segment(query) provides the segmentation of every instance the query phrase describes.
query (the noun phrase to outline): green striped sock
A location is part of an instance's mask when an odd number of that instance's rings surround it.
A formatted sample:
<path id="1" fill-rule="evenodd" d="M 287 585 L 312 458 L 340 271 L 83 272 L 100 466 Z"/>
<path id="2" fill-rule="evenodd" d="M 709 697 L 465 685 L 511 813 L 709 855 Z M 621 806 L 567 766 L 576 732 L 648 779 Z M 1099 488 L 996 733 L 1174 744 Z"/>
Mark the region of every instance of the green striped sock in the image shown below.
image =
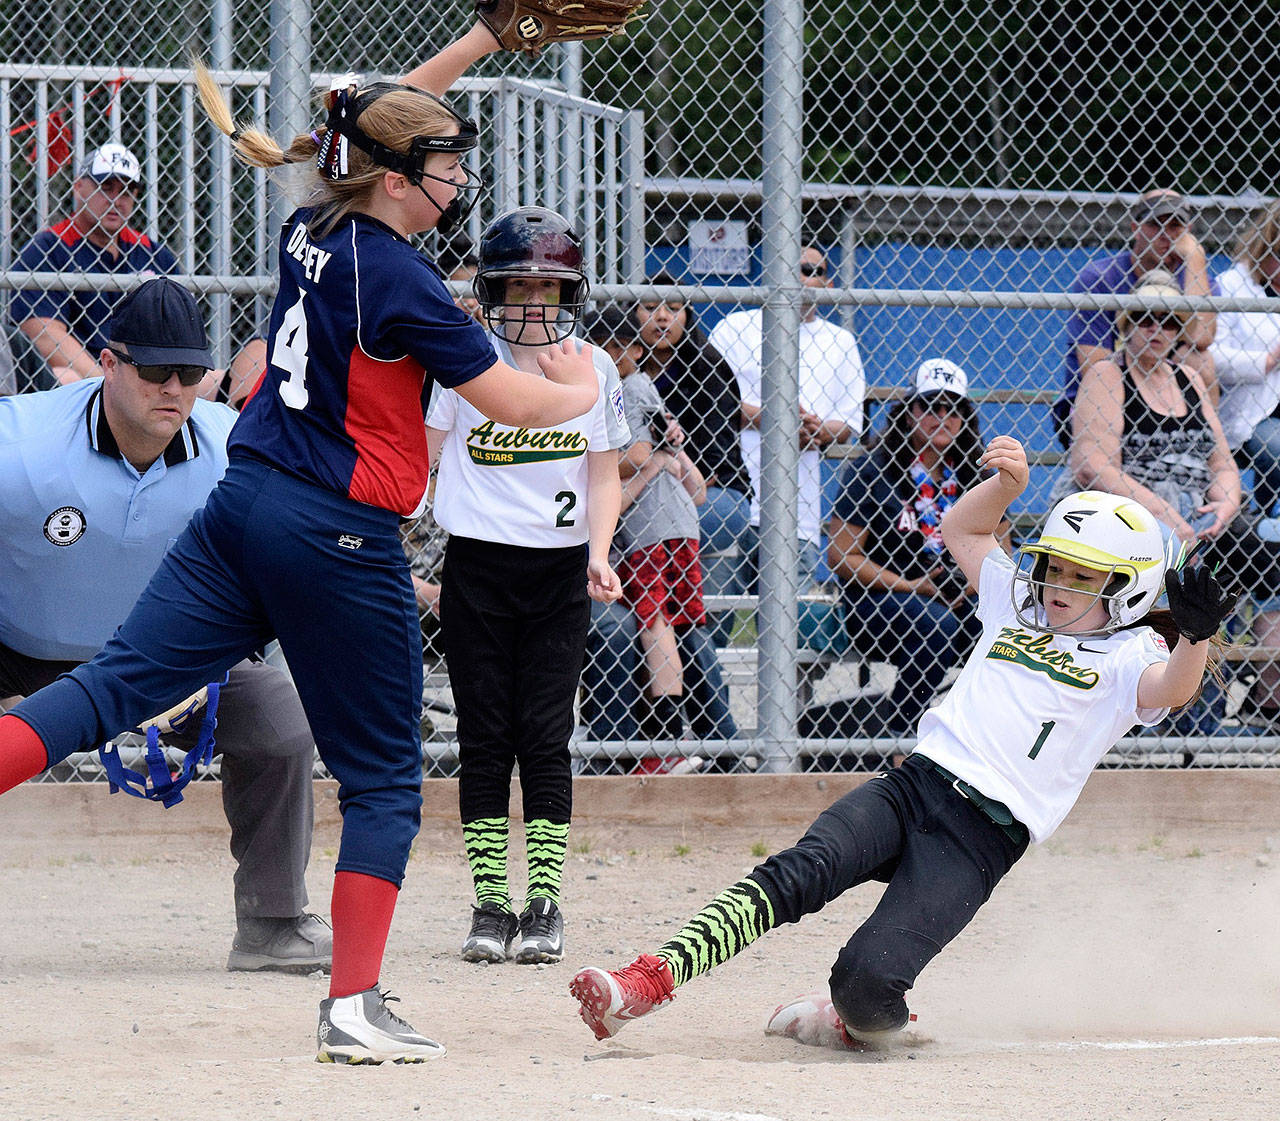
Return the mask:
<path id="1" fill-rule="evenodd" d="M 505 817 L 479 819 L 463 824 L 464 846 L 474 883 L 477 904 L 496 903 L 508 911 L 511 907 L 507 869 L 509 833 L 509 819 Z"/>
<path id="2" fill-rule="evenodd" d="M 525 823 L 528 876 L 527 906 L 537 897 L 548 898 L 559 906 L 562 875 L 570 826 L 568 822 L 557 823 L 544 819 L 535 819 Z"/>
<path id="3" fill-rule="evenodd" d="M 687 922 L 677 934 L 658 949 L 657 955 L 670 965 L 675 987 L 731 959 L 774 926 L 773 906 L 761 886 L 749 878 L 740 881 L 722 892 Z"/>

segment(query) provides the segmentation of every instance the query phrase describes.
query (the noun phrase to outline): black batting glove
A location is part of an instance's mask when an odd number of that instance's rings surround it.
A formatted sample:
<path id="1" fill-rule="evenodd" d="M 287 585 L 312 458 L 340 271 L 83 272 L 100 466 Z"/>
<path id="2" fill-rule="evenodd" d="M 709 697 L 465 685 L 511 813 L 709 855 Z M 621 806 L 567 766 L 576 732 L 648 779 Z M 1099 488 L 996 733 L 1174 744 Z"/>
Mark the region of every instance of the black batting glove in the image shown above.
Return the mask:
<path id="1" fill-rule="evenodd" d="M 1206 566 L 1202 564 L 1195 568 L 1170 569 L 1166 574 L 1165 583 L 1170 613 L 1179 633 L 1193 643 L 1206 641 L 1217 633 L 1222 623 L 1234 610 L 1239 596 L 1223 588 Z"/>

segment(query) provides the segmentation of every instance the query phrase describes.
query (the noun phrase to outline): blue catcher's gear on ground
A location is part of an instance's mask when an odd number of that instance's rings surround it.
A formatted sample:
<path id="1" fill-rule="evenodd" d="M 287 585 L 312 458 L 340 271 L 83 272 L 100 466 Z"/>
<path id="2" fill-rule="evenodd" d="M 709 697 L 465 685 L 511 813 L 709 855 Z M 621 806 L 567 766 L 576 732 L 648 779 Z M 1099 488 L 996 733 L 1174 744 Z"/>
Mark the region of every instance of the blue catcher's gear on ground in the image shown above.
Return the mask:
<path id="1" fill-rule="evenodd" d="M 133 730 L 146 736 L 146 774 L 125 767 L 115 745 L 109 743 L 99 746 L 99 756 L 108 777 L 110 793 L 124 792 L 135 797 L 161 802 L 167 809 L 182 801 L 182 790 L 193 779 L 197 765 L 209 766 L 215 745 L 216 717 L 220 690 L 229 678 L 225 674 L 221 682 L 211 683 L 176 706 L 146 722 L 146 727 Z M 167 759 L 159 743 L 160 735 L 167 732 L 183 733 L 195 725 L 201 706 L 204 710 L 196 745 L 188 751 L 178 772 L 171 774 Z"/>

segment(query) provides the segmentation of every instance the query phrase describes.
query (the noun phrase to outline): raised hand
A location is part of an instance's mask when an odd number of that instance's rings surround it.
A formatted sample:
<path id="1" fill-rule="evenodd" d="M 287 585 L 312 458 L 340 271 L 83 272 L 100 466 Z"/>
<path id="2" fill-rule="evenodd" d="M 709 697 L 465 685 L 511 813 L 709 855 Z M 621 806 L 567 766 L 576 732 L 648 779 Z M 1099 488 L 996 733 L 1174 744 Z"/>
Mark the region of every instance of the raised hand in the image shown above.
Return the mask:
<path id="1" fill-rule="evenodd" d="M 1179 633 L 1193 643 L 1206 641 L 1217 633 L 1222 623 L 1233 612 L 1239 595 L 1225 590 L 1205 565 L 1201 564 L 1194 568 L 1172 568 L 1166 573 L 1165 582 L 1170 612 Z"/>

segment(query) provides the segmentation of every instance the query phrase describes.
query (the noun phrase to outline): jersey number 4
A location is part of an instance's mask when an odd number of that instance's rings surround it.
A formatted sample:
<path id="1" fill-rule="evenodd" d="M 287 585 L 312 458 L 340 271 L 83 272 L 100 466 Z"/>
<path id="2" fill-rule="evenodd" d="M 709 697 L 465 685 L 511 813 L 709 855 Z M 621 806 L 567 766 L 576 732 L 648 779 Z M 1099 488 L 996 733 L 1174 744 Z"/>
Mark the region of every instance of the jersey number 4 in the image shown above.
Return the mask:
<path id="1" fill-rule="evenodd" d="M 270 360 L 273 365 L 289 373 L 288 379 L 280 383 L 279 392 L 284 403 L 291 408 L 300 410 L 308 406 L 309 396 L 306 381 L 309 342 L 307 322 L 304 310 L 305 293 L 301 293 L 297 302 L 288 309 L 274 338 Z"/>

